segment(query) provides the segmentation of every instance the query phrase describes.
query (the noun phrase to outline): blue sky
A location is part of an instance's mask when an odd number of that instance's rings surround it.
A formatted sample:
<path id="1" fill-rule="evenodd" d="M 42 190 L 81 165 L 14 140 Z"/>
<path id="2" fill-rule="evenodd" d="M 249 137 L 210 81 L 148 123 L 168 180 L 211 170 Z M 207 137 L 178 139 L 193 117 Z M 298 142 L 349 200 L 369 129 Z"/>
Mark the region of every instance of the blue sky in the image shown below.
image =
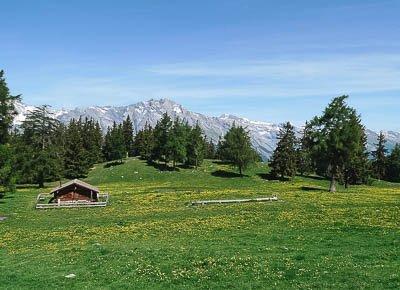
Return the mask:
<path id="1" fill-rule="evenodd" d="M 400 1 L 393 0 L 333 1 L 232 1 L 100 1 L 49 1 L 2 0 L 0 6 L 0 68 L 5 70 L 7 79 L 13 93 L 21 93 L 26 103 L 36 105 L 45 103 L 57 107 L 69 107 L 95 105 L 125 105 L 152 98 L 168 97 L 192 110 L 212 115 L 231 113 L 256 120 L 279 122 L 289 120 L 298 125 L 320 112 L 333 97 L 344 94 L 350 94 L 350 102 L 362 115 L 365 124 L 372 129 L 400 130 Z"/>

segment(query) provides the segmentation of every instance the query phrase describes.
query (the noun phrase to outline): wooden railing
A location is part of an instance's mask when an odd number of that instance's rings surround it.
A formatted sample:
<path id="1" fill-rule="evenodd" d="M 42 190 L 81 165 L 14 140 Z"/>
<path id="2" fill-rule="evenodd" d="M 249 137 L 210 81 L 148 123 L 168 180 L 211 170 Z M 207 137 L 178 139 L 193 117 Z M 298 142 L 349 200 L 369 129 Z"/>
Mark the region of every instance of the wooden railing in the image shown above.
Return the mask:
<path id="1" fill-rule="evenodd" d="M 194 206 L 200 205 L 217 204 L 227 204 L 238 203 L 257 202 L 263 202 L 274 201 L 278 201 L 278 198 L 275 196 L 271 196 L 273 197 L 260 197 L 256 198 L 240 199 L 235 199 L 215 200 L 205 200 L 195 201 L 191 202 L 191 205 Z"/>
<path id="2" fill-rule="evenodd" d="M 100 200 L 95 202 L 91 201 L 84 200 L 70 201 L 59 201 L 55 203 L 40 203 L 46 200 L 48 200 L 49 201 L 52 196 L 52 195 L 41 193 L 37 196 L 36 203 L 35 209 L 39 209 L 62 208 L 66 208 L 89 207 L 103 207 L 107 205 L 109 200 L 109 194 L 107 193 L 102 194 L 98 194 L 98 200 Z"/>

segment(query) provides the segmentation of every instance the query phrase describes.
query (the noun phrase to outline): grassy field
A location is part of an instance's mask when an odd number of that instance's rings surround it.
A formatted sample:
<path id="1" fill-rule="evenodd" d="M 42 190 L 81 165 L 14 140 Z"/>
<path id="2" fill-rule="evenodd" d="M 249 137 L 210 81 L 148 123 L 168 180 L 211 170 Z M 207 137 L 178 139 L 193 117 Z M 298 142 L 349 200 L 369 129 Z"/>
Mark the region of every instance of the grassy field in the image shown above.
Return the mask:
<path id="1" fill-rule="evenodd" d="M 228 166 L 207 161 L 200 170 L 182 169 L 178 172 L 160 171 L 138 160 L 130 159 L 125 164 L 106 168 L 101 163 L 92 170 L 87 181 L 110 193 L 110 205 L 105 208 L 34 210 L 35 198 L 39 191 L 33 187 L 20 188 L 17 193 L 0 198 L 0 216 L 7 216 L 6 220 L 0 222 L 0 288 L 106 288 L 131 288 L 141 289 L 234 288 L 240 289 L 263 288 L 400 288 L 400 185 L 376 182 L 373 186 L 358 186 L 333 194 L 326 191 L 328 184 L 324 179 L 298 177 L 292 182 L 279 182 L 262 179 L 267 170 L 262 164 L 250 170 L 244 178 L 237 177 Z M 277 195 L 281 201 L 277 202 L 227 205 L 189 206 L 189 202 L 193 200 L 268 196 Z M 65 278 L 69 274 L 75 274 L 76 278 Z"/>

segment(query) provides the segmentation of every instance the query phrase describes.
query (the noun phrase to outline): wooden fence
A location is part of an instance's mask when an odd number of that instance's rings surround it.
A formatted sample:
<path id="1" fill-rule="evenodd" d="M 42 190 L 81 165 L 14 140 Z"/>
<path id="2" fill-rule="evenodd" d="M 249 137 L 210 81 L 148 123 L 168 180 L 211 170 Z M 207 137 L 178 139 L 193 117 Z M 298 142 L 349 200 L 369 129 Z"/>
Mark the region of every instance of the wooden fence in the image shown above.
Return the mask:
<path id="1" fill-rule="evenodd" d="M 98 201 L 95 202 L 83 200 L 71 201 L 59 201 L 55 203 L 50 203 L 48 202 L 52 196 L 53 195 L 41 193 L 37 196 L 35 209 L 40 209 L 63 208 L 67 208 L 90 207 L 105 207 L 108 203 L 109 198 L 109 194 L 107 193 L 102 194 L 98 194 Z M 48 201 L 45 204 L 44 201 Z"/>
<path id="2" fill-rule="evenodd" d="M 256 202 L 261 202 L 274 201 L 278 201 L 278 198 L 275 196 L 271 197 L 261 197 L 257 198 L 241 199 L 235 199 L 215 200 L 210 200 L 194 201 L 190 204 L 193 206 L 199 205 L 218 204 L 228 204 L 237 203 Z"/>

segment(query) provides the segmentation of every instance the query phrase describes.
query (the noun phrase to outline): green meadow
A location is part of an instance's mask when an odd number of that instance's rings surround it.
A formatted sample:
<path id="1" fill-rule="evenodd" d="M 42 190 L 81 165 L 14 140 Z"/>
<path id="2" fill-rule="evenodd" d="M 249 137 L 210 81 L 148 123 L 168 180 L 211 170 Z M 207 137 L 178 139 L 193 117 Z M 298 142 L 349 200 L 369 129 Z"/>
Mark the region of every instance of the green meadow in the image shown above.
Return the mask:
<path id="1" fill-rule="evenodd" d="M 7 195 L 0 200 L 0 216 L 8 218 L 0 222 L 0 289 L 39 288 L 50 289 L 75 288 L 118 289 L 122 288 L 149 289 L 185 289 L 192 288 L 207 289 L 230 288 L 241 289 L 274 288 L 284 289 L 297 288 L 348 288 L 395 289 L 400 287 L 400 185 L 376 181 L 372 186 L 354 186 L 347 190 L 340 188 L 337 193 L 327 193 L 328 181 L 315 177 L 296 177 L 293 181 L 279 182 L 266 179 L 267 167 L 261 163 L 246 172 L 247 176 L 240 178 L 230 166 L 207 160 L 198 170 L 181 168 L 177 171 L 161 171 L 137 159 L 127 159 L 125 164 L 108 167 L 98 163 L 85 180 L 110 194 L 110 205 L 104 208 L 83 208 L 38 210 L 34 209 L 37 193 L 49 191 L 54 184 L 47 184 L 47 188 L 40 190 L 33 186 L 20 186 L 16 193 Z M 197 200 L 258 197 L 278 195 L 279 201 L 273 202 L 221 205 L 191 206 L 189 202 Z M 74 278 L 64 277 L 74 273 Z"/>

